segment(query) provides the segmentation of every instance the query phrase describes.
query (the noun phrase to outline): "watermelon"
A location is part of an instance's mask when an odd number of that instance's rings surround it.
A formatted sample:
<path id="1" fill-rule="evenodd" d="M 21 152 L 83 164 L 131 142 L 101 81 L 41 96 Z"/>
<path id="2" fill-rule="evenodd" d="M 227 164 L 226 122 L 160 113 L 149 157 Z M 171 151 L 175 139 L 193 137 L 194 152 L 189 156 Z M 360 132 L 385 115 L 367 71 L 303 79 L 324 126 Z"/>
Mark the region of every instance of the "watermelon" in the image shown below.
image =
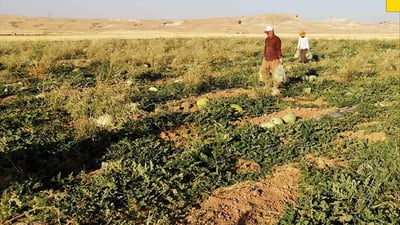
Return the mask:
<path id="1" fill-rule="evenodd" d="M 290 113 L 286 114 L 283 118 L 282 116 L 283 121 L 287 124 L 291 124 L 295 122 L 296 120 L 296 115 L 292 113 Z"/>
<path id="2" fill-rule="evenodd" d="M 277 117 L 273 117 L 271 120 L 271 122 L 277 125 L 283 124 L 283 120 L 281 118 Z"/>
<path id="3" fill-rule="evenodd" d="M 242 113 L 243 111 L 243 109 L 240 105 L 236 104 L 230 104 L 230 107 L 239 113 Z"/>
<path id="4" fill-rule="evenodd" d="M 204 108 L 208 106 L 209 100 L 209 99 L 205 97 L 201 97 L 203 98 L 199 98 L 196 102 L 196 106 L 197 104 L 198 108 Z"/>

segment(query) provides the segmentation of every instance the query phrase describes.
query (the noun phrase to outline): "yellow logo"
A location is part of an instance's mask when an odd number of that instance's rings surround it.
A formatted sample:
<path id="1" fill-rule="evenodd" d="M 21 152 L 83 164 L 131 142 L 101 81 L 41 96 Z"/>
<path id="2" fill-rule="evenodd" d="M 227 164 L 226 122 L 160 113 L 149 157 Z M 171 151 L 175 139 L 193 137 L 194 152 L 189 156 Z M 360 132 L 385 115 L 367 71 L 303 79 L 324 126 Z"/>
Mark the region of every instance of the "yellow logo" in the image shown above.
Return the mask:
<path id="1" fill-rule="evenodd" d="M 386 0 L 386 11 L 389 12 L 400 12 L 400 0 Z"/>

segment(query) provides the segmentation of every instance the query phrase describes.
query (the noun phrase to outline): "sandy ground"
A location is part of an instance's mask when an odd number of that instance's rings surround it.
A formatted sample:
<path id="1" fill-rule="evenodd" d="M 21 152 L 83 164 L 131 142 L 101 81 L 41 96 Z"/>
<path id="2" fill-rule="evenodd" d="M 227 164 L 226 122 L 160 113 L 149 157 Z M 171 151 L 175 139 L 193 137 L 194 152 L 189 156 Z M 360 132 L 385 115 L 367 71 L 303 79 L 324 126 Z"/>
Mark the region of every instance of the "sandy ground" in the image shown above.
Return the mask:
<path id="1" fill-rule="evenodd" d="M 143 38 L 206 37 L 264 37 L 263 31 L 266 24 L 272 24 L 275 28 L 276 33 L 281 37 L 296 38 L 297 34 L 300 30 L 305 30 L 309 36 L 314 38 L 335 39 L 400 39 L 400 27 L 399 23 L 392 23 L 384 21 L 377 23 L 358 23 L 345 19 L 334 19 L 319 21 L 308 21 L 301 18 L 296 15 L 280 14 L 268 14 L 264 15 L 241 17 L 228 17 L 204 19 L 158 20 L 116 19 L 80 19 L 12 16 L 0 15 L 0 40 L 62 40 L 67 39 L 72 40 L 89 39 L 122 38 L 128 39 Z"/>

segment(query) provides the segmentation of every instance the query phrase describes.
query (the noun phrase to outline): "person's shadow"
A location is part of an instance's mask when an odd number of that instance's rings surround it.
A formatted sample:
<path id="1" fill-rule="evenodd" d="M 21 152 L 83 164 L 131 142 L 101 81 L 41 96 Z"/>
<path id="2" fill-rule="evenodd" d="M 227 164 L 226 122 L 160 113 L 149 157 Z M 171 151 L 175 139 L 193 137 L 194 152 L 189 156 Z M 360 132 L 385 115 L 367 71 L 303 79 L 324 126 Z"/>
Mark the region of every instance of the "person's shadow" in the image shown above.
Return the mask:
<path id="1" fill-rule="evenodd" d="M 182 117 L 187 116 L 187 113 L 169 113 L 149 118 L 144 118 L 140 120 L 126 123 L 123 128 L 117 131 L 99 130 L 95 135 L 81 140 L 67 139 L 56 142 L 51 142 L 44 144 L 35 144 L 23 146 L 23 150 L 18 150 L 6 152 L 0 152 L 0 191 L 4 190 L 15 182 L 23 182 L 29 180 L 35 182 L 40 182 L 44 188 L 57 188 L 59 182 L 54 181 L 56 177 L 64 178 L 72 174 L 73 175 L 83 172 L 87 173 L 101 168 L 102 161 L 109 148 L 109 146 L 123 139 L 131 140 L 132 141 L 138 138 L 151 135 L 157 136 L 163 130 L 172 128 L 165 125 L 167 121 L 173 122 L 173 126 L 178 126 L 183 122 Z"/>

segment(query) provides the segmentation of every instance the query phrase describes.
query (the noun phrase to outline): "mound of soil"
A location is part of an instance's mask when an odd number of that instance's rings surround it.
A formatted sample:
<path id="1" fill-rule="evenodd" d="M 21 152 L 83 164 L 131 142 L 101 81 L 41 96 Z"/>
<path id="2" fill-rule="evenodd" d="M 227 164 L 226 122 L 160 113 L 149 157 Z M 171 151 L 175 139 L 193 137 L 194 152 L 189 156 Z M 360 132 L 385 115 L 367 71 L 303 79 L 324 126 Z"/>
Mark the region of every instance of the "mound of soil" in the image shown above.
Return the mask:
<path id="1" fill-rule="evenodd" d="M 297 164 L 285 164 L 287 165 L 278 166 L 273 169 L 273 175 L 259 181 L 248 181 L 215 190 L 208 199 L 201 203 L 199 209 L 193 209 L 184 224 L 203 225 L 203 224 L 224 225 L 235 225 L 240 224 L 245 225 L 268 224 L 272 224 L 278 221 L 286 206 L 293 204 L 299 196 L 297 189 L 298 184 L 301 174 Z"/>
<path id="2" fill-rule="evenodd" d="M 316 168 L 321 169 L 325 169 L 334 167 L 337 168 L 347 168 L 348 166 L 347 161 L 344 159 L 339 158 L 329 159 L 321 157 L 317 157 L 311 154 L 309 154 L 305 156 L 305 161 L 310 165 Z"/>

